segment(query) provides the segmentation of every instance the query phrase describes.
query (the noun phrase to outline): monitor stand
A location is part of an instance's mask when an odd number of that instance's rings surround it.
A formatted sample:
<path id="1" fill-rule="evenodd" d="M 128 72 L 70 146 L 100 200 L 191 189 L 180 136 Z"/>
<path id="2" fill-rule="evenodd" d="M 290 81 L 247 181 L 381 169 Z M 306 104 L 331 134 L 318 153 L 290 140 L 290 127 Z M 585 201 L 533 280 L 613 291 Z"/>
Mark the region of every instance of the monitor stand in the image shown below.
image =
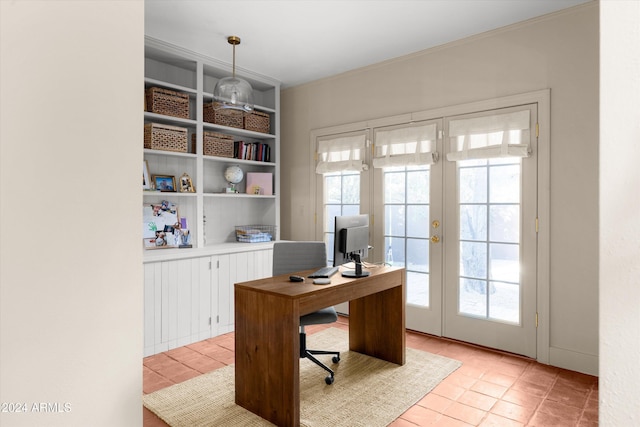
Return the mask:
<path id="1" fill-rule="evenodd" d="M 356 268 L 355 271 L 351 270 L 343 271 L 342 274 L 343 277 L 353 278 L 357 278 L 366 277 L 370 275 L 370 271 L 363 271 L 362 266 L 361 259 L 359 254 L 351 254 L 350 257 L 355 264 Z"/>

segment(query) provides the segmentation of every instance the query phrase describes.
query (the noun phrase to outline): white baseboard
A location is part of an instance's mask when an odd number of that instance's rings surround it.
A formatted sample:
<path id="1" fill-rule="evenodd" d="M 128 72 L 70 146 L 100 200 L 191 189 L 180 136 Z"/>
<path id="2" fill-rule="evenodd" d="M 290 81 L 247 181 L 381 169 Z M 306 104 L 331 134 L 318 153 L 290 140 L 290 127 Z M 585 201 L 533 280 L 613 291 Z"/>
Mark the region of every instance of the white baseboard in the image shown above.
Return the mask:
<path id="1" fill-rule="evenodd" d="M 550 365 L 566 369 L 591 375 L 598 376 L 599 372 L 599 357 L 596 355 L 587 354 L 565 349 L 554 347 L 550 347 L 549 352 L 549 363 Z"/>

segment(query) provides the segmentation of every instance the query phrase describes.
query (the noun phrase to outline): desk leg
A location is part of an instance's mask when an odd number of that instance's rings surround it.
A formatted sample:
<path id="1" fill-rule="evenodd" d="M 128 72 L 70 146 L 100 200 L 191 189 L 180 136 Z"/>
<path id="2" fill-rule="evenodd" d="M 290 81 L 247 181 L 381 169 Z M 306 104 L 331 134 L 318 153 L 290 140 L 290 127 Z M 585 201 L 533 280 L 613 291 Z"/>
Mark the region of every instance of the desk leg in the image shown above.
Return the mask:
<path id="1" fill-rule="evenodd" d="M 299 389 L 299 309 L 291 300 L 243 289 L 235 289 L 235 403 L 279 426 L 299 426 L 300 414 Z"/>
<path id="2" fill-rule="evenodd" d="M 401 365 L 405 364 L 405 304 L 404 285 L 402 282 L 399 286 L 357 299 L 349 302 L 349 341 L 351 350 Z"/>

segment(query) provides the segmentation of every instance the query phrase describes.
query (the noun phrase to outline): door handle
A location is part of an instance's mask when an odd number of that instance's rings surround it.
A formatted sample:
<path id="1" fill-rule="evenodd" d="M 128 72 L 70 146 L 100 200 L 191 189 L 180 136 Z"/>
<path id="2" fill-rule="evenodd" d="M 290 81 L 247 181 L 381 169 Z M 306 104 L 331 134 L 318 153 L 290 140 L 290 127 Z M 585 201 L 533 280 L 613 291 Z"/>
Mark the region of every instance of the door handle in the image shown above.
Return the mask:
<path id="1" fill-rule="evenodd" d="M 432 243 L 439 243 L 440 241 L 440 237 L 437 235 L 433 235 L 430 239 Z"/>

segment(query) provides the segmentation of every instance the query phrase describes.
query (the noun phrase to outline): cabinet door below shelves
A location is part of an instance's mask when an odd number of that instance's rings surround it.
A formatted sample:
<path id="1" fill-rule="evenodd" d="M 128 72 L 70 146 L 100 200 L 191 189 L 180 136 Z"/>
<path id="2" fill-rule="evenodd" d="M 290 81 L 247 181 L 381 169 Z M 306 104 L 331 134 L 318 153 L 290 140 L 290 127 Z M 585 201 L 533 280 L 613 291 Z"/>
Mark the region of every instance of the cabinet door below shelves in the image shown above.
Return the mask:
<path id="1" fill-rule="evenodd" d="M 162 322 L 161 313 L 161 263 L 144 264 L 144 348 L 143 355 L 146 357 L 160 352 L 167 349 L 162 347 L 161 335 L 161 328 Z"/>
<path id="2" fill-rule="evenodd" d="M 254 251 L 237 253 L 229 255 L 229 279 L 227 282 L 227 290 L 220 292 L 228 293 L 229 297 L 225 307 L 225 302 L 221 299 L 220 305 L 221 319 L 221 326 L 230 331 L 234 331 L 234 284 L 238 283 L 272 276 L 272 269 L 273 249 L 265 249 Z M 224 285 L 221 281 L 221 290 Z M 225 315 L 221 315 L 224 311 Z"/>
<path id="3" fill-rule="evenodd" d="M 212 307 L 216 307 L 217 313 L 214 335 L 221 335 L 233 331 L 233 307 L 230 305 L 233 300 L 233 282 L 231 282 L 230 259 L 231 255 L 225 254 L 212 257 L 212 264 L 215 269 L 212 275 L 212 289 L 215 289 L 215 293 L 212 291 Z"/>
<path id="4" fill-rule="evenodd" d="M 176 348 L 211 337 L 211 320 L 213 316 L 211 304 L 211 271 L 208 264 L 208 259 L 191 259 L 162 262 L 162 301 L 161 308 L 162 328 L 161 339 L 163 350 Z"/>

